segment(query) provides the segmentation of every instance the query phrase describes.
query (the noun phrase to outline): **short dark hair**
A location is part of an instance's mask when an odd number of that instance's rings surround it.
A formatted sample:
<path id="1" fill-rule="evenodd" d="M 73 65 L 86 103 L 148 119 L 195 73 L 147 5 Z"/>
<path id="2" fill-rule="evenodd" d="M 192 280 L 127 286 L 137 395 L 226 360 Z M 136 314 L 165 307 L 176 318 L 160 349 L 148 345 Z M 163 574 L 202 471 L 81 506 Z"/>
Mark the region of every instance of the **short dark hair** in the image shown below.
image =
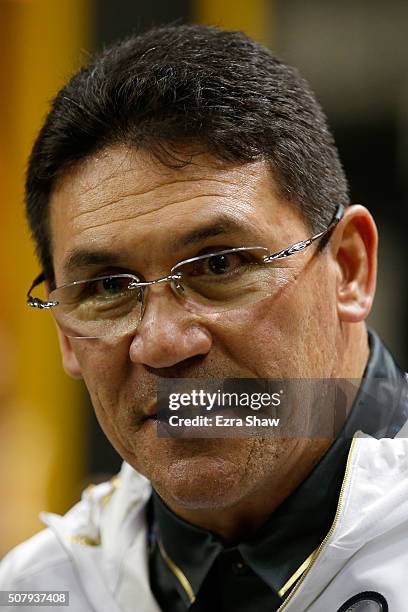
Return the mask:
<path id="1" fill-rule="evenodd" d="M 53 281 L 52 248 L 48 217 L 48 203 L 56 179 L 72 164 L 84 160 L 106 146 L 120 143 L 149 150 L 161 158 L 177 160 L 176 148 L 178 143 L 194 143 L 221 160 L 242 163 L 263 159 L 269 162 L 281 195 L 299 206 L 311 228 L 318 231 L 328 224 L 338 204 L 348 205 L 348 186 L 338 154 L 324 114 L 308 84 L 296 70 L 276 58 L 270 51 L 241 32 L 225 31 L 210 26 L 182 25 L 156 28 L 116 43 L 96 55 L 90 63 L 73 76 L 57 95 L 33 147 L 29 162 L 26 181 L 26 212 L 45 276 Z"/>

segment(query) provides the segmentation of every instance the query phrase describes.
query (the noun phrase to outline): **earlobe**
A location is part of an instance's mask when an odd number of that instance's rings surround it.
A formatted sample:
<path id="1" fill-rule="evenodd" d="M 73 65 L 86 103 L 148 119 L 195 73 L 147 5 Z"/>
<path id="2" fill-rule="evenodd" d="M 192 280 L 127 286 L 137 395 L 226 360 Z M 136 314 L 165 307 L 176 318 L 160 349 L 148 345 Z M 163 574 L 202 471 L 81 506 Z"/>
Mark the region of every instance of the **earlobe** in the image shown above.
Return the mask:
<path id="1" fill-rule="evenodd" d="M 370 312 L 375 292 L 377 269 L 377 251 L 378 237 L 376 225 L 371 215 L 367 209 L 359 205 L 353 205 L 348 208 L 343 219 L 336 229 L 333 243 L 336 250 L 335 254 L 338 271 L 337 298 L 337 308 L 340 319 L 345 322 L 359 322 L 365 320 Z"/>
<path id="2" fill-rule="evenodd" d="M 57 327 L 57 331 L 58 335 L 64 370 L 70 376 L 75 379 L 81 379 L 83 378 L 80 365 L 77 358 L 75 353 L 72 348 L 71 339 L 65 335 L 63 333 L 60 328 Z"/>

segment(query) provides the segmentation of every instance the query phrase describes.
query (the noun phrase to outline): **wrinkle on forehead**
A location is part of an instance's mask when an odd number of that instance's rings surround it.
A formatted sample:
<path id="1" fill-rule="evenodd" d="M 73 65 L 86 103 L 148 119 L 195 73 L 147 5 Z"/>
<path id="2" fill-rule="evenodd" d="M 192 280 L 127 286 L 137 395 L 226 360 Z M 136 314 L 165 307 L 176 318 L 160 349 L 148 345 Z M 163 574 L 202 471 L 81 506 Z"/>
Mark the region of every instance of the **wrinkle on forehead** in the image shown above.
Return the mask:
<path id="1" fill-rule="evenodd" d="M 224 180 L 220 177 L 215 177 L 207 178 L 204 176 L 183 178 L 179 176 L 175 177 L 174 175 L 166 180 L 162 177 L 160 183 L 149 188 L 147 186 L 139 191 L 136 189 L 132 189 L 130 195 L 137 197 L 143 195 L 153 193 L 169 187 L 175 184 L 179 185 L 185 183 L 191 184 L 198 183 L 200 187 L 205 181 L 213 186 L 222 185 L 232 186 L 233 182 L 230 178 Z M 89 196 L 91 202 L 95 197 L 95 193 L 99 196 L 99 192 L 102 186 L 108 192 L 113 188 L 109 183 L 114 183 L 113 187 L 117 188 L 117 183 L 119 171 L 85 186 L 81 191 L 81 196 Z M 113 205 L 123 197 L 121 195 L 118 199 L 109 200 L 106 204 L 101 203 L 95 208 L 88 208 L 86 213 L 93 212 L 107 206 Z M 135 172 L 135 167 L 128 169 L 120 170 L 121 180 L 126 179 L 126 173 L 131 177 Z M 88 177 L 81 181 L 85 183 Z"/>
<path id="2" fill-rule="evenodd" d="M 180 187 L 193 196 L 199 193 L 205 195 L 231 195 L 239 191 L 243 197 L 253 191 L 254 185 L 262 173 L 264 162 L 255 162 L 243 165 L 221 164 L 209 156 L 202 155 L 183 168 L 170 168 L 153 158 L 145 151 L 136 151 L 121 147 L 112 147 L 103 153 L 84 161 L 69 169 L 56 184 L 52 197 L 64 192 L 71 191 L 71 200 L 75 201 L 76 217 L 106 209 L 131 196 L 141 208 L 146 195 L 150 202 L 163 200 L 171 201 L 180 196 Z"/>
<path id="3" fill-rule="evenodd" d="M 108 149 L 105 153 L 93 157 L 71 168 L 59 179 L 51 198 L 51 226 L 58 220 L 68 223 L 73 223 L 76 231 L 103 225 L 105 221 L 114 222 L 135 219 L 147 213 L 158 211 L 169 205 L 186 203 L 203 196 L 217 198 L 230 198 L 238 196 L 241 202 L 250 199 L 256 187 L 260 174 L 267 172 L 262 166 L 263 162 L 255 162 L 243 166 L 221 165 L 208 156 L 202 156 L 186 167 L 174 169 L 152 159 L 146 152 L 129 150 L 122 147 Z"/>
<path id="4" fill-rule="evenodd" d="M 227 183 L 231 180 L 229 176 L 223 177 L 230 174 L 232 168 L 235 174 L 245 177 L 258 174 L 260 168 L 266 164 L 262 161 L 257 161 L 250 163 L 237 163 L 221 161 L 209 154 L 199 154 L 192 156 L 187 163 L 179 167 L 169 166 L 163 163 L 146 150 L 133 148 L 122 145 L 108 147 L 97 154 L 72 166 L 68 172 L 83 174 L 82 169 L 90 168 L 92 173 L 97 167 L 100 171 L 99 181 L 89 181 L 89 175 L 84 179 L 90 182 L 83 190 L 91 193 L 93 189 L 97 189 L 102 178 L 105 183 L 116 178 L 119 173 L 123 178 L 128 173 L 134 173 L 136 169 L 144 171 L 151 181 L 156 181 L 158 186 L 173 182 L 174 180 L 178 182 L 198 180 L 209 174 L 216 180 Z"/>
<path id="5" fill-rule="evenodd" d="M 198 195 L 190 198 L 173 201 L 170 203 L 164 203 L 160 206 L 151 209 L 146 213 L 136 213 L 132 207 L 132 214 L 127 216 L 119 217 L 109 221 L 109 225 L 121 222 L 134 220 L 158 212 L 164 208 L 184 204 L 188 205 L 195 200 L 201 199 L 205 196 Z M 92 223 L 88 226 L 81 226 L 81 231 L 83 232 L 101 227 L 105 225 L 106 221 L 99 223 Z M 215 193 L 205 195 L 206 198 L 212 197 L 224 200 L 229 198 L 233 200 L 233 197 Z M 77 219 L 82 216 L 93 213 L 84 212 L 76 217 Z M 120 198 L 114 202 L 120 202 L 124 203 L 125 198 Z M 130 197 L 133 198 L 133 193 L 126 197 Z M 184 215 L 185 211 L 178 211 Z M 101 207 L 98 211 L 104 207 Z"/>
<path id="6" fill-rule="evenodd" d="M 227 181 L 221 181 L 214 179 L 182 179 L 184 180 L 170 181 L 156 186 L 148 190 L 142 190 L 140 191 L 132 189 L 129 193 L 125 193 L 114 199 L 110 199 L 105 203 L 99 203 L 99 205 L 94 208 L 90 208 L 78 214 L 77 217 L 87 214 L 90 214 L 108 207 L 113 206 L 120 201 L 124 201 L 128 197 L 136 198 L 139 196 L 152 195 L 155 191 L 159 191 L 161 189 L 170 187 L 173 184 L 187 183 L 191 184 L 195 182 L 200 183 L 200 187 L 205 183 L 223 183 L 226 185 L 231 185 L 231 182 Z M 206 195 L 220 196 L 220 193 L 210 193 L 206 192 Z M 173 204 L 182 203 L 186 199 L 182 199 L 177 201 L 172 201 Z M 104 185 L 104 181 L 96 187 L 99 189 Z M 82 195 L 86 195 L 91 192 L 89 190 L 82 193 Z M 193 199 L 196 197 L 202 197 L 198 195 L 188 199 Z M 130 172 L 134 173 L 134 169 Z M 95 187 L 91 188 L 95 190 Z"/>

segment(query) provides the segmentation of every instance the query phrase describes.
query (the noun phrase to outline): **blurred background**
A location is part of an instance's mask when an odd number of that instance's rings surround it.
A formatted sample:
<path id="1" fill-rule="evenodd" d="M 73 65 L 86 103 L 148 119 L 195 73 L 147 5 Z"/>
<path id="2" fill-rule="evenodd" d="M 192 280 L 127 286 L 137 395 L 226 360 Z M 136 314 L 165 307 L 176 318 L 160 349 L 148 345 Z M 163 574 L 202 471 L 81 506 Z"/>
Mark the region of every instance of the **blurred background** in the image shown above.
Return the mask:
<path id="1" fill-rule="evenodd" d="M 77 500 L 83 487 L 91 481 L 98 481 L 118 471 L 121 461 L 100 432 L 82 384 L 69 380 L 61 368 L 53 320 L 25 307 L 25 294 L 33 277 L 39 272 L 23 217 L 23 183 L 27 155 L 54 94 L 73 71 L 86 61 L 90 53 L 117 38 L 153 25 L 189 22 L 207 23 L 245 31 L 271 48 L 286 61 L 297 66 L 310 81 L 328 115 L 350 181 L 353 202 L 365 204 L 374 214 L 380 229 L 380 266 L 377 299 L 370 319 L 401 365 L 408 370 L 408 332 L 407 323 L 408 277 L 406 270 L 407 243 L 408 157 L 408 3 L 404 0 L 352 0 L 199 0 L 0 0 L 0 191 L 1 255 L 4 291 L 0 304 L 0 557 L 13 546 L 42 528 L 37 514 L 41 510 L 63 513 Z"/>

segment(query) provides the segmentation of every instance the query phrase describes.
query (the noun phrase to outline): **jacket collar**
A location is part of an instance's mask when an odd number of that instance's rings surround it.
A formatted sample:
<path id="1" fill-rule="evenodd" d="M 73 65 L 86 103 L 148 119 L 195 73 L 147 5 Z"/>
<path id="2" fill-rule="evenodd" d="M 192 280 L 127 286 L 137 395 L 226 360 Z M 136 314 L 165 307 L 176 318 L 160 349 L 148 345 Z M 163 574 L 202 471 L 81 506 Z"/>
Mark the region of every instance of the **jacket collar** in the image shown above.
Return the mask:
<path id="1" fill-rule="evenodd" d="M 384 344 L 374 330 L 368 328 L 368 339 L 370 351 L 369 359 L 351 412 L 343 428 L 343 433 L 346 438 L 352 438 L 357 430 L 376 438 L 394 438 L 397 433 L 408 419 L 408 406 L 404 398 L 407 386 L 405 374 L 399 367 Z"/>

